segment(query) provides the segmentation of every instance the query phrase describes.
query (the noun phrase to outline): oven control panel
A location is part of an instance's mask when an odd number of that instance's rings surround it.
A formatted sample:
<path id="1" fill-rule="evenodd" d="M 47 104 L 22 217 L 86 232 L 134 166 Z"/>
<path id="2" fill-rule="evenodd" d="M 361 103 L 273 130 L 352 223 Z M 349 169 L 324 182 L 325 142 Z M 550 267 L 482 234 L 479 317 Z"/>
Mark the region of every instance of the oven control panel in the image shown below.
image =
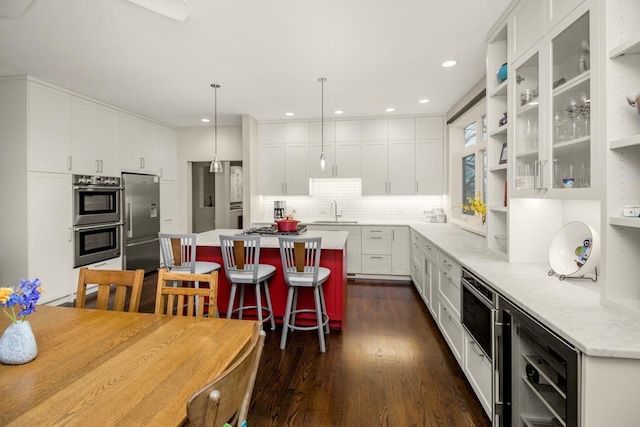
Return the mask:
<path id="1" fill-rule="evenodd" d="M 99 186 L 110 186 L 119 187 L 121 183 L 121 177 L 90 176 L 92 175 L 73 175 L 73 185 Z"/>

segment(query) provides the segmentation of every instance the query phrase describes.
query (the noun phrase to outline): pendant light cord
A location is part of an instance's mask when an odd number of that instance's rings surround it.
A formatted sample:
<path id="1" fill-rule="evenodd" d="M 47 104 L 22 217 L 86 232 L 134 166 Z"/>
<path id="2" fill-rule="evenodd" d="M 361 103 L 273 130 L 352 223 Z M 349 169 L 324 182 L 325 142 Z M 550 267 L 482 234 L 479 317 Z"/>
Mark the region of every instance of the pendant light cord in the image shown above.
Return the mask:
<path id="1" fill-rule="evenodd" d="M 321 77 L 320 82 L 321 80 L 321 138 L 322 146 L 321 150 L 323 154 L 324 152 L 324 127 L 323 123 L 324 119 L 324 83 L 325 79 Z"/>

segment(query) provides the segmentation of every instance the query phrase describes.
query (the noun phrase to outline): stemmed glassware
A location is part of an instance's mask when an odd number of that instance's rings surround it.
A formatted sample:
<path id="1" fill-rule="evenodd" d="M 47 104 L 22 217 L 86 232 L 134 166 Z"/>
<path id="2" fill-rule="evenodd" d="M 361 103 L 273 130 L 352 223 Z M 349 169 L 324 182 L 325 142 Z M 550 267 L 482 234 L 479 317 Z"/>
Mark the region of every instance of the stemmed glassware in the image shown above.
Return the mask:
<path id="1" fill-rule="evenodd" d="M 568 116 L 571 120 L 572 138 L 574 139 L 579 138 L 579 135 L 577 119 L 582 113 L 582 107 L 578 102 L 575 97 L 572 96 L 568 101 L 564 109 Z"/>
<path id="2" fill-rule="evenodd" d="M 587 96 L 583 91 L 579 96 L 580 102 L 579 109 L 580 107 L 580 113 L 583 118 L 583 124 L 582 135 L 585 136 L 590 135 L 590 100 Z"/>

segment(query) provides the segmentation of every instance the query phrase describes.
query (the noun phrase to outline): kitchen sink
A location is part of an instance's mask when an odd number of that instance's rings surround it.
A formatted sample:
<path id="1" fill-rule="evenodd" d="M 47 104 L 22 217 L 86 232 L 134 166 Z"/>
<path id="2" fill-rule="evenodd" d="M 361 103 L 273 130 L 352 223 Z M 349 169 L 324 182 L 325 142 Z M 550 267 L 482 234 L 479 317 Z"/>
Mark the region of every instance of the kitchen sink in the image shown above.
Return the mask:
<path id="1" fill-rule="evenodd" d="M 359 222 L 358 221 L 338 220 L 316 220 L 318 221 L 313 221 L 314 224 L 356 224 Z"/>

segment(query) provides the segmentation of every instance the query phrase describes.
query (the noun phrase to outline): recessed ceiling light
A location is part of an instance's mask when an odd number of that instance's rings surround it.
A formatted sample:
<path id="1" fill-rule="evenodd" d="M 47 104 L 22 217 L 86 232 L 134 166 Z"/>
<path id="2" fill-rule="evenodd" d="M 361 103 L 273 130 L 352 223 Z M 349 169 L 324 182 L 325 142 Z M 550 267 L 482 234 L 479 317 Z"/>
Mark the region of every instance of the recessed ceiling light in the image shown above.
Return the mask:
<path id="1" fill-rule="evenodd" d="M 209 123 L 210 121 L 211 120 L 207 118 L 203 118 L 202 117 L 201 122 L 205 123 Z"/>
<path id="2" fill-rule="evenodd" d="M 391 112 L 395 111 L 395 108 L 391 107 L 387 108 L 384 110 L 387 112 Z"/>
<path id="3" fill-rule="evenodd" d="M 294 116 L 294 113 L 292 112 L 288 112 L 284 114 L 287 116 Z"/>
<path id="4" fill-rule="evenodd" d="M 431 101 L 428 99 L 420 99 L 418 102 L 421 104 L 425 104 L 427 103 Z"/>
<path id="5" fill-rule="evenodd" d="M 448 60 L 444 62 L 443 61 L 442 66 L 446 68 L 451 67 L 452 67 L 457 64 L 457 61 L 453 60 Z"/>
<path id="6" fill-rule="evenodd" d="M 339 115 L 343 114 L 343 111 L 341 110 L 336 110 L 335 109 L 334 114 Z"/>

